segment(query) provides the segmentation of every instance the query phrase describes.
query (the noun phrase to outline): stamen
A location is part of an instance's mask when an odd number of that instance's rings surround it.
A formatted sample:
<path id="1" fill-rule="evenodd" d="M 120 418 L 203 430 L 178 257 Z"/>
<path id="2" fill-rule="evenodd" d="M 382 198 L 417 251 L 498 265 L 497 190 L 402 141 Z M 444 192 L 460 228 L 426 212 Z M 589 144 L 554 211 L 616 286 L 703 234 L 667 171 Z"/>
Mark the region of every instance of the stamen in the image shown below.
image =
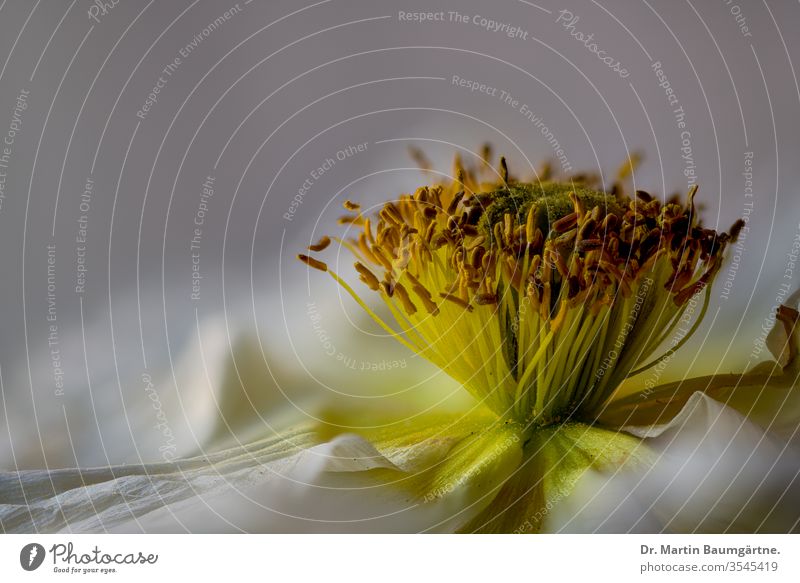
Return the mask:
<path id="1" fill-rule="evenodd" d="M 300 254 L 296 256 L 302 262 L 315 269 L 325 272 L 329 269 L 326 263 L 322 262 L 303 254 Z"/>
<path id="2" fill-rule="evenodd" d="M 308 249 L 315 252 L 320 252 L 327 248 L 331 244 L 331 239 L 327 236 L 323 236 L 317 243 L 309 246 Z"/>
<path id="3" fill-rule="evenodd" d="M 406 289 L 400 283 L 396 283 L 394 288 L 394 292 L 400 300 L 405 310 L 409 316 L 413 316 L 417 312 L 417 308 L 410 298 Z"/>
<path id="4" fill-rule="evenodd" d="M 377 277 L 365 266 L 359 262 L 355 262 L 354 266 L 360 275 L 360 279 L 374 291 L 380 290 L 380 283 Z"/>

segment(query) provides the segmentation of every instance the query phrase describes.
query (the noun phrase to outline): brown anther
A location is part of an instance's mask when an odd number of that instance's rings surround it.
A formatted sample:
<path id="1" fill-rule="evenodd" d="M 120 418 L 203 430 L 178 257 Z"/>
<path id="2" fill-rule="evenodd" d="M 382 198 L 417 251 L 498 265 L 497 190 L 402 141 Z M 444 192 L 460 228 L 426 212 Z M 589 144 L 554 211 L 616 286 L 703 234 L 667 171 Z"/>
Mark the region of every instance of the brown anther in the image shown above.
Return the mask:
<path id="1" fill-rule="evenodd" d="M 578 232 L 578 239 L 581 240 L 585 239 L 589 239 L 594 232 L 597 226 L 597 222 L 591 218 L 587 218 L 581 225 Z"/>
<path id="2" fill-rule="evenodd" d="M 478 236 L 478 230 L 475 226 L 468 224 L 464 224 L 462 223 L 460 227 L 462 234 L 466 237 L 474 237 Z"/>
<path id="3" fill-rule="evenodd" d="M 567 298 L 571 299 L 578 295 L 581 289 L 578 277 L 574 275 L 568 277 L 567 281 L 568 289 Z"/>
<path id="4" fill-rule="evenodd" d="M 298 254 L 297 258 L 304 263 L 313 268 L 327 273 L 328 267 L 326 263 L 325 263 L 303 254 Z"/>
<path id="5" fill-rule="evenodd" d="M 579 241 L 576 245 L 576 250 L 580 252 L 585 252 L 590 251 L 596 249 L 602 248 L 604 242 L 600 239 L 586 239 Z"/>
<path id="6" fill-rule="evenodd" d="M 314 252 L 318 252 L 322 251 L 328 247 L 331 243 L 331 239 L 327 236 L 323 236 L 318 242 L 307 247 L 309 250 Z"/>
<path id="7" fill-rule="evenodd" d="M 398 226 L 402 224 L 403 222 L 402 218 L 397 210 L 391 203 L 387 203 L 384 207 L 379 213 L 380 217 L 384 219 L 387 223 Z"/>
<path id="8" fill-rule="evenodd" d="M 573 212 L 555 221 L 551 225 L 551 230 L 557 233 L 562 233 L 574 228 L 577 223 L 577 213 Z"/>
<path id="9" fill-rule="evenodd" d="M 375 275 L 365 266 L 359 262 L 355 262 L 354 266 L 360 276 L 360 279 L 373 290 L 376 291 L 380 288 L 379 281 Z"/>
<path id="10" fill-rule="evenodd" d="M 373 255 L 384 268 L 388 271 L 392 271 L 392 264 L 390 260 L 385 256 L 382 249 L 380 245 L 373 245 L 371 249 Z"/>
<path id="11" fill-rule="evenodd" d="M 449 216 L 447 222 L 447 229 L 452 233 L 457 233 L 460 231 L 457 219 L 453 216 Z"/>
<path id="12" fill-rule="evenodd" d="M 611 231 L 617 226 L 619 218 L 613 213 L 605 216 L 603 220 L 601 228 L 604 233 Z"/>
<path id="13" fill-rule="evenodd" d="M 447 214 L 451 216 L 455 214 L 458 206 L 465 194 L 463 190 L 462 190 L 455 194 L 453 198 L 450 202 L 447 208 Z"/>
<path id="14" fill-rule="evenodd" d="M 350 216 L 352 215 L 345 215 L 338 218 L 336 222 L 340 225 L 355 224 L 360 224 L 364 221 L 360 215 Z"/>
<path id="15" fill-rule="evenodd" d="M 557 248 L 562 248 L 571 247 L 575 238 L 577 234 L 577 229 L 573 228 L 560 235 L 553 240 L 553 245 Z"/>
<path id="16" fill-rule="evenodd" d="M 486 252 L 485 248 L 481 246 L 477 246 L 471 250 L 469 257 L 469 264 L 476 270 L 480 269 L 482 265 L 482 261 L 483 257 Z"/>
<path id="17" fill-rule="evenodd" d="M 414 291 L 420 299 L 428 312 L 433 315 L 437 315 L 439 312 L 438 306 L 433 301 L 427 289 L 417 283 L 413 288 Z"/>
<path id="18" fill-rule="evenodd" d="M 395 283 L 394 290 L 395 294 L 400 300 L 403 307 L 408 314 L 409 315 L 414 315 L 417 311 L 416 307 L 412 300 L 411 300 L 407 291 L 403 285 L 399 283 Z"/>
<path id="19" fill-rule="evenodd" d="M 507 186 L 509 178 L 509 174 L 507 164 L 505 157 L 500 157 L 500 176 L 503 183 Z"/>
<path id="20" fill-rule="evenodd" d="M 475 295 L 474 302 L 478 305 L 494 305 L 498 303 L 498 298 L 496 294 L 490 293 L 480 293 Z"/>
<path id="21" fill-rule="evenodd" d="M 477 225 L 482 215 L 482 209 L 478 206 L 465 206 L 466 210 L 462 214 L 462 224 L 473 225 Z"/>
<path id="22" fill-rule="evenodd" d="M 739 235 L 746 224 L 744 220 L 739 219 L 730 227 L 729 234 L 732 241 L 736 241 Z"/>
<path id="23" fill-rule="evenodd" d="M 428 225 L 424 235 L 424 240 L 428 243 L 430 243 L 436 231 L 436 223 L 431 221 Z"/>
<path id="24" fill-rule="evenodd" d="M 440 233 L 434 237 L 431 242 L 431 247 L 434 249 L 438 249 L 445 245 L 451 242 L 446 233 L 442 232 L 444 233 Z"/>
<path id="25" fill-rule="evenodd" d="M 465 206 L 472 208 L 477 208 L 481 209 L 485 208 L 491 204 L 494 197 L 493 193 L 478 193 L 469 197 L 469 199 L 465 200 Z"/>
<path id="26" fill-rule="evenodd" d="M 635 193 L 636 197 L 643 201 L 643 202 L 647 203 L 652 202 L 653 198 L 650 194 L 645 191 L 641 190 L 636 190 Z"/>
<path id="27" fill-rule="evenodd" d="M 776 319 L 782 323 L 786 327 L 787 336 L 791 337 L 793 329 L 797 324 L 800 319 L 800 313 L 795 309 L 782 304 L 776 309 Z"/>

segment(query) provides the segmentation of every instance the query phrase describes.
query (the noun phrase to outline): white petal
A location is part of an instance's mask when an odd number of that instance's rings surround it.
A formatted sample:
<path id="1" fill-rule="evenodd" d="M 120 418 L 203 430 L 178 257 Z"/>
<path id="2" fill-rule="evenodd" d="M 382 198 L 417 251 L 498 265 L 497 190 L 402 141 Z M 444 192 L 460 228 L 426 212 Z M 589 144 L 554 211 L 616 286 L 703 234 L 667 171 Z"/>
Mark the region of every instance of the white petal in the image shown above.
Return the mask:
<path id="1" fill-rule="evenodd" d="M 212 496 L 230 489 L 265 483 L 276 476 L 285 475 L 295 463 L 298 453 L 314 444 L 312 434 L 304 429 L 285 434 L 277 435 L 248 446 L 172 463 L 129 465 L 92 469 L 38 470 L 0 473 L 0 524 L 5 532 L 62 531 L 99 531 L 127 522 L 130 526 L 139 517 L 170 504 L 190 500 L 200 503 L 203 496 Z"/>
<path id="2" fill-rule="evenodd" d="M 151 513 L 137 524 L 127 523 L 120 530 L 125 532 L 141 529 L 148 532 L 172 532 L 186 530 L 194 532 L 415 532 L 422 531 L 449 532 L 476 513 L 480 508 L 464 510 L 468 505 L 454 495 L 423 504 L 390 480 L 376 474 L 375 470 L 397 469 L 395 465 L 381 454 L 368 442 L 354 435 L 342 435 L 326 443 L 315 446 L 293 457 L 282 476 L 272 480 L 227 489 L 216 496 L 195 500 Z"/>
<path id="3" fill-rule="evenodd" d="M 647 443 L 661 453 L 658 462 L 648 471 L 637 474 L 622 472 L 615 475 L 588 473 L 581 479 L 573 495 L 557 506 L 549 517 L 548 528 L 558 531 L 594 532 L 661 531 L 694 532 L 785 532 L 798 529 L 800 524 L 800 507 L 796 502 L 800 497 L 800 452 L 760 428 L 732 409 L 698 392 L 691 398 L 682 412 L 669 424 L 650 431 L 639 428 L 625 428 L 634 434 L 658 436 Z"/>

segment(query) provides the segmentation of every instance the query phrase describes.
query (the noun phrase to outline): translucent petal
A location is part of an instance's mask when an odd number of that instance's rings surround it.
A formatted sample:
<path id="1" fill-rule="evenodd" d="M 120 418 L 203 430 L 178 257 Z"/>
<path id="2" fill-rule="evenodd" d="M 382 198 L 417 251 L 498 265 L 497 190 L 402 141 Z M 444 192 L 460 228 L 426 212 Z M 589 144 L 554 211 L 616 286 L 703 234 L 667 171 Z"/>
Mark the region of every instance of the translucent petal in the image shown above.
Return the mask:
<path id="1" fill-rule="evenodd" d="M 701 393 L 695 393 L 685 408 L 668 424 L 646 432 L 653 437 L 646 442 L 659 456 L 653 466 L 642 471 L 619 473 L 588 472 L 578 483 L 573 494 L 549 514 L 548 529 L 562 532 L 791 532 L 800 529 L 800 508 L 796 504 L 800 491 L 797 469 L 800 465 L 800 451 L 750 421 L 743 415 Z M 643 434 L 642 428 L 626 427 L 625 431 Z"/>
<path id="2" fill-rule="evenodd" d="M 525 446 L 523 461 L 507 482 L 502 487 L 492 503 L 479 515 L 462 529 L 466 532 L 480 532 L 501 533 L 508 532 L 529 533 L 540 532 L 545 524 L 548 516 L 562 501 L 569 497 L 581 477 L 589 470 L 617 472 L 620 468 L 647 467 L 654 459 L 647 446 L 640 440 L 627 434 L 576 423 L 536 430 Z"/>
<path id="3" fill-rule="evenodd" d="M 210 496 L 229 488 L 265 481 L 284 472 L 296 462 L 294 458 L 300 451 L 311 447 L 316 442 L 313 433 L 304 429 L 295 429 L 245 446 L 208 455 L 174 462 L 84 469 L 32 470 L 0 473 L 0 526 L 4 532 L 100 531 L 171 504 L 192 498 Z"/>

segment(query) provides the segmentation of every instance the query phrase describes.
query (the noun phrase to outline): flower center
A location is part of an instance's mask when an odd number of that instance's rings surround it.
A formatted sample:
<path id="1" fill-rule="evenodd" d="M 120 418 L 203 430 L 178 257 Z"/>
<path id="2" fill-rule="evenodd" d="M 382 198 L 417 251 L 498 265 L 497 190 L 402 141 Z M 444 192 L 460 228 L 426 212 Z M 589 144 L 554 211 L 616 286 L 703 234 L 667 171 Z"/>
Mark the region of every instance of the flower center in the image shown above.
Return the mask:
<path id="1" fill-rule="evenodd" d="M 359 228 L 358 237 L 342 242 L 357 256 L 355 267 L 362 282 L 379 294 L 391 311 L 397 325 L 392 328 L 371 311 L 354 290 L 337 274 L 330 272 L 379 323 L 409 347 L 444 370 L 500 416 L 542 426 L 590 416 L 604 405 L 624 378 L 658 362 L 687 340 L 694 328 L 658 359 L 651 356 L 669 339 L 684 316 L 690 299 L 709 285 L 720 266 L 724 247 L 742 226 L 738 222 L 729 234 L 703 228 L 697 222 L 692 189 L 685 205 L 672 201 L 663 204 L 642 191 L 633 199 L 592 190 L 578 184 L 554 182 L 524 183 L 510 181 L 505 171 L 499 181 L 481 185 L 461 167 L 456 182 L 421 188 L 384 205 L 376 218 L 363 217 L 358 206 L 348 202 L 344 207 L 356 213 L 343 219 Z M 326 264 L 301 254 L 300 259 L 317 269 L 328 270 Z M 326 239 L 311 250 L 322 250 L 330 241 Z"/>

